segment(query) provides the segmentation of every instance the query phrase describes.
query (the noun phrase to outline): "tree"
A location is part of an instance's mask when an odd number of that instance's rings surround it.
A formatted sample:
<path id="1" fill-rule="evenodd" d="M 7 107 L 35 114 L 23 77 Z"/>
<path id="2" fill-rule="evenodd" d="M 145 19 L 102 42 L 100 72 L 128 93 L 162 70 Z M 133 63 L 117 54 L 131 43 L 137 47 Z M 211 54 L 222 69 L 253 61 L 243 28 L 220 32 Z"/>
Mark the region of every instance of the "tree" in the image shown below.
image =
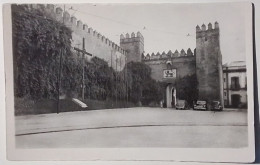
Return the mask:
<path id="1" fill-rule="evenodd" d="M 183 77 L 178 80 L 177 85 L 177 97 L 182 100 L 186 100 L 189 104 L 190 105 L 192 105 L 194 100 L 197 100 L 198 98 L 198 85 L 197 78 L 195 74 L 191 75 L 188 75 Z"/>
<path id="2" fill-rule="evenodd" d="M 71 30 L 61 23 L 49 17 L 40 9 L 34 9 L 30 8 L 26 5 L 12 5 L 13 42 L 14 70 L 15 92 L 15 96 L 22 97 L 27 96 L 34 99 L 45 98 L 57 98 L 57 92 L 59 88 L 59 67 L 61 54 L 63 54 L 62 61 L 66 61 L 70 63 L 68 60 L 72 56 L 71 49 Z M 65 67 L 62 69 L 70 69 Z M 68 85 L 64 85 L 61 87 L 65 87 Z M 64 74 L 63 77 L 67 77 Z"/>
<path id="3" fill-rule="evenodd" d="M 151 68 L 147 65 L 141 62 L 131 62 L 127 64 L 127 80 L 129 84 L 128 88 L 129 92 L 128 94 L 130 98 L 130 100 L 136 103 L 141 102 L 143 103 L 141 104 L 147 105 L 152 102 L 158 102 L 162 99 L 161 88 L 160 83 L 155 81 L 151 77 Z"/>
<path id="4" fill-rule="evenodd" d="M 164 89 L 162 85 L 161 86 L 161 82 L 156 82 L 155 80 L 151 79 L 149 80 L 148 80 L 143 83 L 142 100 L 142 104 L 144 105 L 148 105 L 152 102 L 158 104 L 160 100 L 164 99 L 163 98 L 163 94 L 165 93 L 161 91 L 164 91 Z"/>
<path id="5" fill-rule="evenodd" d="M 85 73 L 86 81 L 85 79 L 86 89 L 89 92 L 86 92 L 86 96 L 91 98 L 93 99 L 104 100 L 108 97 L 112 95 L 112 84 L 114 80 L 113 80 L 115 76 L 115 72 L 112 68 L 108 66 L 108 63 L 104 60 L 97 57 L 93 57 L 90 61 L 91 62 L 86 61 Z"/>

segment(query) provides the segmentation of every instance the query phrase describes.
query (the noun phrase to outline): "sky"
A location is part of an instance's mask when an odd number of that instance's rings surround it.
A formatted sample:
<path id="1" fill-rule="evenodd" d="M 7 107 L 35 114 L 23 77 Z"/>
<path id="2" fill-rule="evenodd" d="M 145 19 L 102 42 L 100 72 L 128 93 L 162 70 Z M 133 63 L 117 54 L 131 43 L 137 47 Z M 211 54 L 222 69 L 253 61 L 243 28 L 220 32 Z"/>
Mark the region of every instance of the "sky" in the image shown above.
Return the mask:
<path id="1" fill-rule="evenodd" d="M 196 47 L 196 27 L 197 25 L 201 26 L 203 23 L 207 26 L 210 22 L 214 25 L 215 20 L 219 23 L 220 31 L 220 44 L 223 62 L 223 64 L 232 62 L 233 61 L 245 61 L 245 9 L 242 3 L 222 3 L 200 4 L 99 4 L 65 4 L 65 8 L 70 14 L 75 16 L 79 20 L 119 45 L 120 39 L 120 34 L 125 34 L 140 31 L 144 37 L 144 46 L 145 54 L 157 53 L 168 52 L 170 49 L 173 53 L 176 49 L 180 52 L 182 48 L 186 51 L 190 47 L 193 51 Z"/>

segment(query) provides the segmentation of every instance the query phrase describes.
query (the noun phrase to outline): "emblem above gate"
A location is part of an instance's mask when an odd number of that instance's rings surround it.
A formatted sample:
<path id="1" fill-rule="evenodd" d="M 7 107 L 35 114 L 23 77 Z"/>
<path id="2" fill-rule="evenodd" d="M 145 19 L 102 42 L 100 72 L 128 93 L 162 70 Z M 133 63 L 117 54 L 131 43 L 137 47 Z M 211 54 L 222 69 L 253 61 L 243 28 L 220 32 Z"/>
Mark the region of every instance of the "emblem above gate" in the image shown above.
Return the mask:
<path id="1" fill-rule="evenodd" d="M 166 79 L 171 78 L 176 78 L 176 69 L 165 69 L 167 70 L 163 70 L 163 78 L 168 78 Z"/>

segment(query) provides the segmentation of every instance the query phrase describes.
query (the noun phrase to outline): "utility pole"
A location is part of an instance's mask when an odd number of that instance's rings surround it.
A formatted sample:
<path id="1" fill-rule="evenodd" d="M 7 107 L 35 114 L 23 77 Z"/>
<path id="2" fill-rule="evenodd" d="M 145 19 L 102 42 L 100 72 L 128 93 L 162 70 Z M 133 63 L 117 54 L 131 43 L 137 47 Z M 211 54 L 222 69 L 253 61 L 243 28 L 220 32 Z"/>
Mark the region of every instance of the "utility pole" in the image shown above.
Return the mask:
<path id="1" fill-rule="evenodd" d="M 125 79 L 126 85 L 126 104 L 128 108 L 128 77 L 127 64 L 127 58 L 125 55 L 125 66 L 126 70 L 125 68 L 126 76 L 126 81 Z"/>
<path id="2" fill-rule="evenodd" d="M 63 52 L 61 49 L 60 51 L 59 66 L 58 82 L 58 101 L 57 114 L 59 113 L 60 107 L 60 94 L 61 80 L 61 69 L 62 65 L 61 64 L 62 60 L 62 56 Z"/>
<path id="3" fill-rule="evenodd" d="M 117 73 L 118 75 L 117 68 L 117 63 L 118 59 L 117 58 L 117 53 L 116 55 L 116 108 L 117 106 Z"/>
<path id="4" fill-rule="evenodd" d="M 126 75 L 126 62 L 124 62 L 124 70 L 123 68 L 124 74 L 124 85 L 125 91 L 125 95 L 123 95 L 125 102 L 124 106 L 127 107 L 127 91 L 126 82 L 127 84 L 126 80 L 127 82 Z M 125 58 L 126 60 L 126 57 Z"/>
<path id="5" fill-rule="evenodd" d="M 119 69 L 120 73 L 119 77 L 120 75 L 120 83 L 122 78 L 121 69 L 121 58 L 122 56 L 120 54 L 120 65 L 119 63 L 120 67 L 120 71 Z M 119 94 L 120 97 L 120 101 L 122 98 L 122 93 L 121 84 L 120 86 L 120 90 L 119 88 L 120 96 Z"/>
<path id="6" fill-rule="evenodd" d="M 84 95 L 85 91 L 84 93 L 85 89 L 85 57 L 83 52 L 82 55 L 82 101 L 84 101 Z M 82 43 L 83 43 L 82 46 L 82 50 L 85 50 L 85 38 L 83 38 Z"/>
<path id="7" fill-rule="evenodd" d="M 113 73 L 112 60 L 112 55 L 113 51 L 112 53 L 113 50 L 111 50 L 111 62 L 110 60 L 111 64 L 111 80 L 110 78 L 111 82 L 111 97 L 113 101 L 113 91 L 112 93 L 113 89 L 113 84 L 114 86 L 113 82 L 114 78 L 113 80 Z M 114 106 L 114 104 L 112 100 L 112 109 Z"/>
<path id="8" fill-rule="evenodd" d="M 112 65 L 112 49 L 111 52 L 111 68 L 113 68 Z"/>
<path id="9" fill-rule="evenodd" d="M 62 63 L 61 65 L 62 62 L 63 50 L 60 50 L 59 66 L 58 83 L 58 99 L 57 112 L 58 115 L 60 108 L 60 95 L 61 81 L 61 73 Z M 65 25 L 64 22 L 64 15 L 62 21 L 63 25 Z M 65 4 L 63 5 L 64 9 L 64 13 L 65 11 Z"/>
<path id="10" fill-rule="evenodd" d="M 120 72 L 122 68 L 121 67 L 121 55 L 120 58 Z"/>
<path id="11" fill-rule="evenodd" d="M 75 49 L 78 53 L 78 54 L 82 53 L 82 102 L 84 99 L 84 93 L 85 85 L 84 76 L 85 70 L 84 72 L 85 68 L 84 70 L 85 66 L 85 54 L 91 56 L 92 56 L 92 54 L 85 51 L 85 47 L 84 49 L 85 46 L 83 46 L 83 49 L 81 49 L 74 47 L 74 51 Z M 85 45 L 84 43 L 85 41 L 83 37 L 83 39 L 83 45 Z"/>

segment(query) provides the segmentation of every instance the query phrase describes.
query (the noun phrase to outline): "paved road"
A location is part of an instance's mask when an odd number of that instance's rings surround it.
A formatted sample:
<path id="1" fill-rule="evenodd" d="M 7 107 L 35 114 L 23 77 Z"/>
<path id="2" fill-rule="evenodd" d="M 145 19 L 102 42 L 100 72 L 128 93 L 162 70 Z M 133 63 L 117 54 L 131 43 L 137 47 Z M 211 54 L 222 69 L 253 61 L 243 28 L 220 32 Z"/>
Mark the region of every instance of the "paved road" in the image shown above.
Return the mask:
<path id="1" fill-rule="evenodd" d="M 243 147 L 247 146 L 247 113 L 244 111 L 226 111 L 220 112 L 204 111 L 178 110 L 155 108 L 130 108 L 126 109 L 101 110 L 95 111 L 72 112 L 57 114 L 49 114 L 20 116 L 16 117 L 16 144 L 19 148 L 72 147 Z"/>

